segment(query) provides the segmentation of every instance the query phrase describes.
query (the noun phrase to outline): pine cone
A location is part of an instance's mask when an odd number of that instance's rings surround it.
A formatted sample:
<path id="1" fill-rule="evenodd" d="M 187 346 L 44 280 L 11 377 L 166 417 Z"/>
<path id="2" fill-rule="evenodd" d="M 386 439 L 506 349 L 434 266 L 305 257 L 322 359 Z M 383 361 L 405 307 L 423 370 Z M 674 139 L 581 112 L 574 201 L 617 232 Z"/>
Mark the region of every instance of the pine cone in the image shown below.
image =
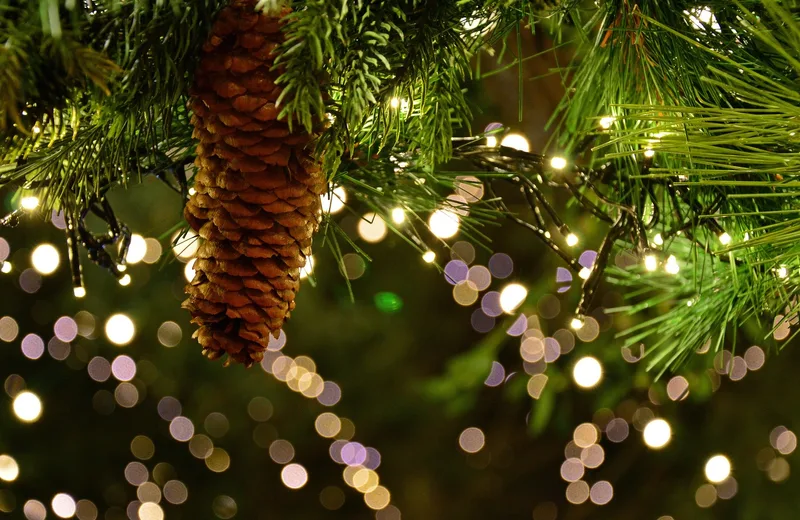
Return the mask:
<path id="1" fill-rule="evenodd" d="M 185 218 L 202 239 L 194 266 L 195 278 L 185 287 L 189 297 L 182 306 L 190 310 L 199 328 L 194 334 L 207 357 L 214 359 L 228 353 L 227 365 L 232 359 L 248 366 L 261 360 L 271 335 L 276 337 L 293 307 L 302 268 L 310 254 L 312 237 L 317 228 L 321 211 L 320 194 L 326 189 L 326 178 L 306 147 L 313 137 L 279 120 L 276 101 L 282 90 L 274 84 L 281 71 L 272 71 L 276 49 L 283 40 L 281 18 L 254 12 L 255 0 L 233 0 L 219 14 L 207 39 L 191 93 L 193 136 L 200 141 L 197 147 L 195 191 L 184 209 Z"/>

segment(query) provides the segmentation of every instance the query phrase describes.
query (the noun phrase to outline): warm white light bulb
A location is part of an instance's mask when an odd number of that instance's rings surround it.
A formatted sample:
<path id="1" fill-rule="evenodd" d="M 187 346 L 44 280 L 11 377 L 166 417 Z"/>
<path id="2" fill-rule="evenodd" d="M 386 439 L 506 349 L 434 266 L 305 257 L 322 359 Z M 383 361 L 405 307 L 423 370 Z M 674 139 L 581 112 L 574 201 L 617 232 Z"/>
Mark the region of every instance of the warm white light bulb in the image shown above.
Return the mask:
<path id="1" fill-rule="evenodd" d="M 706 463 L 704 470 L 705 475 L 708 481 L 712 483 L 720 483 L 726 480 L 730 476 L 731 470 L 731 464 L 729 459 L 723 455 L 714 455 Z"/>
<path id="2" fill-rule="evenodd" d="M 670 255 L 667 260 L 665 267 L 665 271 L 669 274 L 676 274 L 680 271 L 680 267 L 675 256 L 674 255 Z"/>
<path id="3" fill-rule="evenodd" d="M 392 221 L 396 224 L 400 225 L 400 224 L 404 223 L 405 219 L 406 219 L 405 212 L 403 208 L 397 207 L 392 210 L 391 215 Z"/>
<path id="4" fill-rule="evenodd" d="M 486 146 L 492 148 L 493 148 L 497 147 L 498 143 L 498 141 L 496 137 L 492 135 L 493 136 L 487 136 L 486 139 Z"/>
<path id="5" fill-rule="evenodd" d="M 596 358 L 590 356 L 586 356 L 578 360 L 573 369 L 573 379 L 578 386 L 587 389 L 595 387 L 599 383 L 602 378 L 603 373 L 602 366 Z"/>
<path id="6" fill-rule="evenodd" d="M 41 274 L 46 275 L 52 274 L 58 268 L 60 261 L 60 256 L 58 251 L 52 244 L 41 244 L 34 249 L 31 255 L 31 262 L 35 270 Z"/>
<path id="7" fill-rule="evenodd" d="M 42 406 L 40 398 L 35 394 L 29 391 L 23 391 L 16 395 L 13 402 L 13 410 L 18 419 L 24 422 L 34 422 L 41 416 Z"/>
<path id="8" fill-rule="evenodd" d="M 4 261 L 0 270 L 2 273 L 7 274 L 11 272 L 12 270 L 12 265 L 9 261 Z"/>
<path id="9" fill-rule="evenodd" d="M 566 242 L 568 246 L 573 247 L 578 244 L 579 240 L 577 236 L 573 233 L 569 233 L 566 238 Z"/>
<path id="10" fill-rule="evenodd" d="M 585 280 L 588 279 L 591 273 L 591 269 L 584 267 L 579 271 L 578 275 L 581 279 Z"/>
<path id="11" fill-rule="evenodd" d="M 82 298 L 86 296 L 86 289 L 83 287 L 75 287 L 73 288 L 74 296 L 77 298 Z"/>
<path id="12" fill-rule="evenodd" d="M 502 310 L 507 313 L 512 313 L 523 303 L 527 296 L 528 292 L 526 288 L 520 284 L 516 283 L 512 283 L 505 286 L 501 291 L 499 299 L 499 303 Z"/>
<path id="13" fill-rule="evenodd" d="M 655 155 L 655 151 L 652 149 L 646 149 L 644 152 L 644 156 L 647 158 L 651 158 Z"/>
<path id="14" fill-rule="evenodd" d="M 530 152 L 530 145 L 528 139 L 523 135 L 514 133 L 510 133 L 503 137 L 500 143 L 502 146 L 514 149 L 525 152 Z"/>
<path id="15" fill-rule="evenodd" d="M 659 233 L 655 235 L 653 239 L 653 243 L 658 246 L 660 246 L 664 244 L 663 239 L 660 233 Z"/>
<path id="16" fill-rule="evenodd" d="M 781 267 L 777 269 L 776 273 L 779 278 L 783 279 L 788 277 L 788 271 L 786 267 L 785 266 L 781 266 Z"/>
<path id="17" fill-rule="evenodd" d="M 131 342 L 135 334 L 135 326 L 132 320 L 127 315 L 119 313 L 109 317 L 105 324 L 105 333 L 108 339 L 113 343 L 120 346 L 125 345 Z"/>
<path id="18" fill-rule="evenodd" d="M 660 449 L 667 445 L 671 439 L 671 428 L 668 422 L 663 419 L 652 419 L 645 427 L 643 433 L 644 442 L 649 447 L 653 449 Z"/>
<path id="19" fill-rule="evenodd" d="M 550 162 L 550 164 L 553 169 L 560 170 L 564 169 L 567 165 L 567 161 L 565 158 L 561 157 L 553 157 Z"/>
<path id="20" fill-rule="evenodd" d="M 425 252 L 422 256 L 423 260 L 427 263 L 431 263 L 435 260 L 436 256 L 434 252 L 429 250 Z"/>
<path id="21" fill-rule="evenodd" d="M 429 218 L 428 224 L 431 231 L 436 237 L 444 239 L 452 237 L 457 234 L 460 226 L 460 218 L 455 212 L 445 209 L 441 209 L 433 212 Z"/>
<path id="22" fill-rule="evenodd" d="M 147 243 L 144 237 L 138 234 L 132 234 L 129 246 L 125 259 L 127 264 L 137 264 L 143 260 L 147 252 Z"/>
<path id="23" fill-rule="evenodd" d="M 719 235 L 719 240 L 722 245 L 728 245 L 731 241 L 732 240 L 730 235 L 726 232 L 723 233 Z"/>
<path id="24" fill-rule="evenodd" d="M 610 116 L 607 116 L 600 119 L 599 124 L 603 129 L 607 129 L 611 127 L 615 120 L 615 118 Z"/>
<path id="25" fill-rule="evenodd" d="M 578 317 L 576 317 L 571 320 L 570 327 L 575 330 L 579 330 L 583 327 L 584 323 L 583 320 Z"/>
<path id="26" fill-rule="evenodd" d="M 39 205 L 40 202 L 37 196 L 26 196 L 21 198 L 20 203 L 21 208 L 27 211 L 31 211 L 36 209 Z"/>
<path id="27" fill-rule="evenodd" d="M 651 272 L 656 270 L 658 263 L 656 257 L 653 255 L 646 255 L 644 259 L 644 265 L 646 270 Z"/>
<path id="28" fill-rule="evenodd" d="M 122 286 L 128 286 L 131 282 L 131 277 L 129 274 L 125 274 L 122 278 L 119 279 L 118 283 Z"/>
<path id="29" fill-rule="evenodd" d="M 343 187 L 339 186 L 335 186 L 330 192 L 323 193 L 320 199 L 323 212 L 334 214 L 338 213 L 344 209 L 347 198 L 347 194 Z"/>
<path id="30" fill-rule="evenodd" d="M 300 278 L 302 279 L 306 278 L 312 274 L 314 269 L 315 260 L 313 255 L 306 258 L 306 262 L 304 266 L 300 271 Z"/>

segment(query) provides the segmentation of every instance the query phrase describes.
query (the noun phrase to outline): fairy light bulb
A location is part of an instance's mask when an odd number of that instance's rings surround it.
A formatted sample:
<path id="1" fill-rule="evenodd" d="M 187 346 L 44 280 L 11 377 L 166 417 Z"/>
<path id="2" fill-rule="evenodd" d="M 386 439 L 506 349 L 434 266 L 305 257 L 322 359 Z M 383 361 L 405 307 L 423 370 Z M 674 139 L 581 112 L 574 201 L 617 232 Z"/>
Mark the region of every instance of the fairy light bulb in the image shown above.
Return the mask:
<path id="1" fill-rule="evenodd" d="M 573 379 L 578 386 L 585 389 L 589 389 L 594 387 L 601 381 L 603 373 L 602 365 L 596 358 L 589 356 L 585 356 L 577 361 L 573 368 Z"/>
<path id="2" fill-rule="evenodd" d="M 729 459 L 725 456 L 720 454 L 721 455 L 715 455 L 708 459 L 704 468 L 704 472 L 707 480 L 712 483 L 720 483 L 726 480 L 731 475 L 731 464 Z"/>
<path id="3" fill-rule="evenodd" d="M 507 313 L 512 313 L 523 303 L 527 296 L 528 290 L 520 284 L 516 283 L 512 283 L 505 286 L 502 290 L 499 297 L 499 304 L 502 310 Z"/>
<path id="4" fill-rule="evenodd" d="M 36 209 L 39 205 L 40 202 L 37 196 L 24 196 L 20 201 L 20 207 L 27 211 L 32 211 Z"/>
<path id="5" fill-rule="evenodd" d="M 788 277 L 788 271 L 786 267 L 785 266 L 781 266 L 781 267 L 777 269 L 776 273 L 779 278 L 784 279 Z"/>
<path id="6" fill-rule="evenodd" d="M 656 270 L 658 265 L 656 257 L 653 255 L 646 255 L 644 259 L 644 265 L 646 270 L 651 272 Z"/>
<path id="7" fill-rule="evenodd" d="M 129 274 L 125 274 L 124 276 L 119 279 L 118 283 L 122 286 L 128 286 L 131 282 L 131 277 Z"/>
<path id="8" fill-rule="evenodd" d="M 602 118 L 601 118 L 599 122 L 600 127 L 604 129 L 609 129 L 614 122 L 615 118 L 611 116 L 607 116 Z"/>
<path id="9" fill-rule="evenodd" d="M 12 407 L 15 414 L 19 420 L 28 423 L 34 422 L 40 418 L 42 410 L 42 404 L 40 398 L 32 392 L 28 391 L 23 391 L 15 396 Z"/>
<path id="10" fill-rule="evenodd" d="M 566 242 L 568 246 L 572 247 L 576 246 L 579 242 L 579 238 L 573 233 L 569 233 L 566 238 Z"/>
<path id="11" fill-rule="evenodd" d="M 674 255 L 670 255 L 667 260 L 665 267 L 665 271 L 669 274 L 675 275 L 680 271 L 680 267 L 675 256 Z"/>
<path id="12" fill-rule="evenodd" d="M 647 423 L 643 431 L 643 438 L 646 445 L 652 449 L 660 449 L 667 445 L 671 439 L 671 427 L 667 421 L 659 418 L 660 419 L 653 419 Z"/>
<path id="13" fill-rule="evenodd" d="M 6 261 L 2 263 L 2 267 L 0 267 L 0 272 L 7 274 L 11 272 L 13 267 L 11 263 L 11 262 Z"/>
<path id="14" fill-rule="evenodd" d="M 401 207 L 397 207 L 392 210 L 391 215 L 392 220 L 394 223 L 399 225 L 404 223 L 406 219 L 405 211 Z"/>
<path id="15" fill-rule="evenodd" d="M 556 170 L 560 170 L 564 169 L 567 165 L 567 161 L 565 158 L 556 156 L 558 157 L 553 157 L 550 162 L 551 167 Z"/>
<path id="16" fill-rule="evenodd" d="M 664 244 L 663 238 L 660 233 L 657 233 L 653 238 L 653 243 L 658 246 L 660 246 Z"/>
<path id="17" fill-rule="evenodd" d="M 579 271 L 578 275 L 581 279 L 585 280 L 588 279 L 591 273 L 591 269 L 586 267 L 584 267 Z"/>
<path id="18" fill-rule="evenodd" d="M 732 239 L 730 235 L 726 232 L 724 232 L 718 236 L 720 243 L 724 246 L 730 244 L 730 243 Z"/>
<path id="19" fill-rule="evenodd" d="M 431 263 L 435 261 L 436 255 L 434 252 L 429 250 L 425 252 L 422 256 L 423 260 L 427 263 Z"/>
<path id="20" fill-rule="evenodd" d="M 74 296 L 77 298 L 82 298 L 86 296 L 86 289 L 83 287 L 78 286 L 80 287 L 75 287 L 73 288 Z"/>
<path id="21" fill-rule="evenodd" d="M 514 133 L 510 133 L 503 137 L 500 143 L 502 146 L 514 149 L 525 152 L 530 152 L 530 144 L 527 138 L 520 134 Z"/>
<path id="22" fill-rule="evenodd" d="M 35 270 L 39 273 L 45 275 L 52 274 L 58 268 L 60 261 L 60 256 L 58 251 L 52 244 L 41 244 L 34 249 L 31 255 L 31 262 Z"/>
<path id="23" fill-rule="evenodd" d="M 652 149 L 646 149 L 644 152 L 644 156 L 647 158 L 651 158 L 655 155 L 655 151 Z"/>
<path id="24" fill-rule="evenodd" d="M 579 317 L 575 317 L 571 320 L 570 325 L 570 327 L 574 330 L 579 330 L 583 327 L 584 323 L 582 319 Z"/>

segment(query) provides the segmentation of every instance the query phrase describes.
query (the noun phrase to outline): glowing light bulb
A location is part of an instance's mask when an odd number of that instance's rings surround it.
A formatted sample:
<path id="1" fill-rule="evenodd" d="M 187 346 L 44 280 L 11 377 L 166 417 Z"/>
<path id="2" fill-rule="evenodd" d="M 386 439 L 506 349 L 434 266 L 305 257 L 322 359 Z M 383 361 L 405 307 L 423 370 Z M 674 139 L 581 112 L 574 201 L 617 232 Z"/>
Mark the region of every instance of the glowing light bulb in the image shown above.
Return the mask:
<path id="1" fill-rule="evenodd" d="M 35 394 L 29 391 L 23 391 L 16 395 L 13 402 L 13 411 L 19 420 L 30 423 L 38 420 L 41 415 L 42 409 L 41 399 Z"/>
<path id="2" fill-rule="evenodd" d="M 493 136 L 487 136 L 486 139 L 486 146 L 492 148 L 493 148 L 497 147 L 498 143 L 497 137 Z"/>
<path id="3" fill-rule="evenodd" d="M 647 423 L 644 429 L 643 434 L 644 441 L 647 446 L 653 449 L 660 449 L 667 445 L 671 439 L 671 428 L 668 422 L 663 419 L 653 419 Z"/>
<path id="4" fill-rule="evenodd" d="M 776 273 L 779 278 L 783 279 L 788 277 L 788 271 L 786 267 L 785 266 L 781 266 L 781 267 L 777 269 Z"/>
<path id="5" fill-rule="evenodd" d="M 590 275 L 592 270 L 590 268 L 584 267 L 579 271 L 578 275 L 581 279 L 585 280 L 589 278 Z"/>
<path id="6" fill-rule="evenodd" d="M 185 264 L 184 271 L 184 276 L 188 283 L 193 281 L 195 275 L 195 271 L 194 266 L 196 259 L 192 259 Z"/>
<path id="7" fill-rule="evenodd" d="M 347 198 L 347 194 L 343 187 L 337 186 L 331 190 L 321 195 L 321 206 L 323 211 L 332 214 L 338 213 L 344 209 Z"/>
<path id="8" fill-rule="evenodd" d="M 404 223 L 405 219 L 406 219 L 405 212 L 403 208 L 397 207 L 392 210 L 391 215 L 392 221 L 396 224 L 400 225 L 400 224 Z"/>
<path id="9" fill-rule="evenodd" d="M 644 152 L 644 156 L 647 158 L 651 158 L 655 155 L 655 151 L 652 149 L 646 149 Z"/>
<path id="10" fill-rule="evenodd" d="M 564 169 L 567 165 L 567 161 L 565 158 L 561 157 L 553 157 L 550 162 L 550 164 L 553 169 L 560 170 Z"/>
<path id="11" fill-rule="evenodd" d="M 728 245 L 731 241 L 732 240 L 730 235 L 726 232 L 723 233 L 719 235 L 719 240 L 722 245 Z"/>
<path id="12" fill-rule="evenodd" d="M 502 147 L 503 146 L 525 152 L 530 152 L 530 145 L 528 139 L 524 136 L 520 134 L 514 133 L 510 133 L 503 137 L 500 143 Z"/>
<path id="13" fill-rule="evenodd" d="M 19 468 L 15 459 L 8 455 L 0 455 L 0 479 L 9 482 L 16 480 L 19 473 Z"/>
<path id="14" fill-rule="evenodd" d="M 31 211 L 36 209 L 39 205 L 40 202 L 37 196 L 25 196 L 20 200 L 20 204 L 21 208 L 27 211 Z"/>
<path id="15" fill-rule="evenodd" d="M 656 257 L 653 255 L 646 255 L 644 259 L 644 265 L 646 270 L 651 272 L 656 270 L 658 263 Z"/>
<path id="16" fill-rule="evenodd" d="M 566 242 L 568 246 L 573 247 L 579 243 L 579 238 L 573 233 L 569 233 L 566 238 Z"/>
<path id="17" fill-rule="evenodd" d="M 392 97 L 390 100 L 390 106 L 395 109 L 399 108 L 400 104 L 400 99 L 396 97 Z"/>
<path id="18" fill-rule="evenodd" d="M 574 317 L 571 321 L 570 325 L 573 330 L 579 330 L 583 327 L 584 323 L 582 319 L 578 317 Z"/>
<path id="19" fill-rule="evenodd" d="M 52 244 L 41 244 L 34 249 L 31 255 L 31 261 L 35 270 L 41 274 L 46 275 L 52 274 L 58 268 L 60 261 L 60 256 L 58 251 Z"/>
<path id="20" fill-rule="evenodd" d="M 306 262 L 304 266 L 300 271 L 300 278 L 302 279 L 306 278 L 312 274 L 313 272 L 315 260 L 313 255 L 306 258 Z"/>
<path id="21" fill-rule="evenodd" d="M 74 296 L 77 298 L 82 298 L 86 296 L 86 289 L 83 287 L 75 287 L 73 288 Z"/>
<path id="22" fill-rule="evenodd" d="M 507 313 L 512 313 L 523 303 L 527 296 L 528 292 L 526 288 L 520 284 L 516 283 L 512 283 L 505 286 L 501 291 L 499 299 L 499 303 L 502 310 Z"/>
<path id="23" fill-rule="evenodd" d="M 663 239 L 660 233 L 659 233 L 655 235 L 653 239 L 653 243 L 658 246 L 660 246 L 664 244 Z"/>
<path id="24" fill-rule="evenodd" d="M 2 273 L 7 274 L 11 272 L 12 270 L 12 265 L 10 262 L 6 261 L 2 263 L 2 268 L 1 266 L 0 270 Z"/>
<path id="25" fill-rule="evenodd" d="M 197 192 L 195 188 L 194 187 L 190 187 L 188 191 L 188 194 L 191 196 L 195 195 Z"/>
<path id="26" fill-rule="evenodd" d="M 669 274 L 676 274 L 680 271 L 680 267 L 675 256 L 674 255 L 670 255 L 667 260 L 665 267 L 665 271 Z"/>
<path id="27" fill-rule="evenodd" d="M 427 263 L 431 263 L 435 261 L 436 255 L 434 252 L 429 250 L 425 252 L 422 256 L 423 260 Z"/>
<path id="28" fill-rule="evenodd" d="M 603 129 L 607 129 L 611 127 L 615 120 L 615 118 L 610 116 L 607 116 L 600 119 L 599 124 Z"/>
<path id="29" fill-rule="evenodd" d="M 430 230 L 436 237 L 444 239 L 453 237 L 458 232 L 460 225 L 460 220 L 458 215 L 452 211 L 440 209 L 433 212 L 430 217 L 428 222 Z"/>
<path id="30" fill-rule="evenodd" d="M 70 495 L 63 493 L 58 493 L 53 498 L 51 502 L 51 507 L 56 516 L 60 518 L 72 518 L 75 514 L 77 509 L 75 500 Z"/>
<path id="31" fill-rule="evenodd" d="M 143 236 L 134 233 L 131 237 L 131 241 L 125 259 L 128 264 L 135 264 L 141 262 L 144 258 L 147 252 L 147 244 Z"/>
<path id="32" fill-rule="evenodd" d="M 122 286 L 128 286 L 131 282 L 131 277 L 129 274 L 125 274 L 122 278 L 119 279 L 118 283 Z"/>
<path id="33" fill-rule="evenodd" d="M 729 459 L 723 455 L 715 455 L 708 459 L 705 466 L 704 471 L 707 480 L 712 483 L 720 483 L 726 480 L 731 475 L 731 464 Z"/>
<path id="34" fill-rule="evenodd" d="M 135 334 L 135 327 L 133 321 L 125 314 L 117 313 L 108 318 L 105 325 L 105 333 L 109 341 L 120 346 L 125 345 L 131 342 Z"/>
<path id="35" fill-rule="evenodd" d="M 603 372 L 602 366 L 596 358 L 590 356 L 586 356 L 578 360 L 573 369 L 573 379 L 579 387 L 587 389 L 595 387 L 599 383 L 602 378 Z"/>
<path id="36" fill-rule="evenodd" d="M 117 267 L 118 271 L 123 272 L 124 272 L 127 270 L 127 266 L 124 264 L 117 264 Z"/>
<path id="37" fill-rule="evenodd" d="M 375 213 L 367 213 L 359 220 L 357 228 L 359 236 L 368 243 L 377 243 L 384 239 L 388 233 L 388 228 L 383 218 Z"/>

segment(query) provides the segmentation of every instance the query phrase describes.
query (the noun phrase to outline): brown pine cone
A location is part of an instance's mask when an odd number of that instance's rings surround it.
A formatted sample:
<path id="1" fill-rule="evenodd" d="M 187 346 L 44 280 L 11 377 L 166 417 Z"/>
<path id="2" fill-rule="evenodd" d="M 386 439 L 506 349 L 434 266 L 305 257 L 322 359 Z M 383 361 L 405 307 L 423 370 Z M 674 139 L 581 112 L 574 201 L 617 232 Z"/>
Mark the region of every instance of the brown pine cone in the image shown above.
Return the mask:
<path id="1" fill-rule="evenodd" d="M 184 209 L 185 218 L 202 239 L 195 264 L 195 278 L 185 287 L 189 297 L 183 304 L 200 328 L 194 333 L 207 357 L 214 360 L 228 353 L 227 365 L 232 359 L 248 366 L 261 360 L 271 336 L 277 337 L 285 319 L 289 317 L 299 285 L 300 271 L 311 251 L 312 236 L 317 229 L 321 211 L 320 194 L 326 190 L 326 179 L 307 146 L 314 137 L 279 119 L 275 103 L 282 90 L 274 84 L 281 71 L 272 71 L 276 48 L 283 42 L 282 21 L 288 10 L 276 17 L 254 12 L 255 0 L 234 0 L 219 13 L 204 48 L 191 93 L 190 107 L 193 113 L 194 137 L 198 139 L 195 184 L 195 192 Z"/>

